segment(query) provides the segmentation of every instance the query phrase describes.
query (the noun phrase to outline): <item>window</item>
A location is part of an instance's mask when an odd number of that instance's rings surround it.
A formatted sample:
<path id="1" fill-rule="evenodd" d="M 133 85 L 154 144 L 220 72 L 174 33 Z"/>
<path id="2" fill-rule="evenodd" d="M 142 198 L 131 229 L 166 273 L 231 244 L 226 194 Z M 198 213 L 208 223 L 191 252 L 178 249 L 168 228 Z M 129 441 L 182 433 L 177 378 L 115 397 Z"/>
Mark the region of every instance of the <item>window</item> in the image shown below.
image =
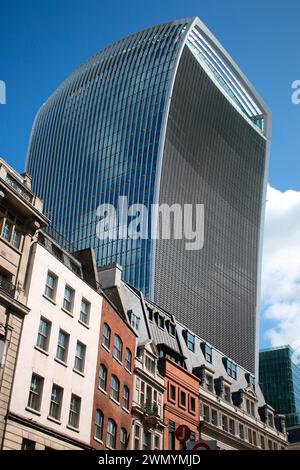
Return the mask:
<path id="1" fill-rule="evenodd" d="M 111 449 L 115 449 L 116 445 L 116 426 L 115 422 L 111 419 L 108 420 L 107 429 L 106 442 L 106 446 Z"/>
<path id="2" fill-rule="evenodd" d="M 113 354 L 113 358 L 114 357 L 120 361 L 122 361 L 122 352 L 123 344 L 121 338 L 117 335 L 115 335 L 114 338 Z"/>
<path id="3" fill-rule="evenodd" d="M 74 291 L 70 286 L 66 285 L 65 287 L 63 305 L 63 309 L 71 313 L 73 309 L 74 293 Z"/>
<path id="4" fill-rule="evenodd" d="M 32 451 L 30 450 L 35 450 L 35 442 L 31 440 L 23 438 L 22 443 L 21 450 L 27 450 Z"/>
<path id="5" fill-rule="evenodd" d="M 12 245 L 17 249 L 19 249 L 21 240 L 21 233 L 18 229 L 14 228 L 14 229 L 11 241 Z"/>
<path id="6" fill-rule="evenodd" d="M 218 414 L 217 410 L 213 409 L 212 408 L 211 417 L 211 422 L 214 426 L 218 426 Z"/>
<path id="7" fill-rule="evenodd" d="M 140 441 L 141 427 L 137 424 L 135 424 L 134 441 L 134 450 L 140 450 Z"/>
<path id="8" fill-rule="evenodd" d="M 108 325 L 105 323 L 103 327 L 102 341 L 102 345 L 104 346 L 108 349 L 110 349 L 110 341 L 111 331 Z"/>
<path id="9" fill-rule="evenodd" d="M 63 391 L 63 389 L 57 385 L 53 384 L 51 396 L 50 407 L 49 412 L 49 416 L 57 420 L 60 420 L 62 403 Z"/>
<path id="10" fill-rule="evenodd" d="M 169 327 L 169 334 L 174 337 L 175 337 L 175 335 L 176 329 L 175 324 L 170 322 Z"/>
<path id="11" fill-rule="evenodd" d="M 212 393 L 213 393 L 214 389 L 214 387 L 213 376 L 209 374 L 206 373 L 205 376 L 205 381 L 204 388 L 208 391 Z"/>
<path id="12" fill-rule="evenodd" d="M 270 440 L 268 440 L 268 449 L 271 450 L 273 449 L 272 441 Z"/>
<path id="13" fill-rule="evenodd" d="M 5 240 L 10 241 L 10 239 L 13 227 L 13 224 L 6 220 L 3 226 L 2 232 L 2 236 Z"/>
<path id="14" fill-rule="evenodd" d="M 94 437 L 97 440 L 102 441 L 103 431 L 103 427 L 104 417 L 102 411 L 101 411 L 97 409 L 96 411 L 95 418 Z"/>
<path id="15" fill-rule="evenodd" d="M 159 416 L 161 416 L 162 406 L 162 397 L 160 393 L 155 390 L 153 390 L 153 406 L 155 411 L 156 409 L 158 417 Z"/>
<path id="16" fill-rule="evenodd" d="M 65 363 L 66 363 L 67 359 L 69 340 L 69 334 L 65 332 L 62 330 L 59 331 L 58 343 L 57 347 L 56 358 Z"/>
<path id="17" fill-rule="evenodd" d="M 127 386 L 124 386 L 123 389 L 123 404 L 122 406 L 127 410 L 129 410 L 129 390 Z"/>
<path id="18" fill-rule="evenodd" d="M 49 350 L 48 349 L 50 331 L 51 327 L 51 323 L 47 320 L 46 319 L 41 317 L 39 325 L 39 329 L 38 334 L 36 346 L 45 351 Z"/>
<path id="19" fill-rule="evenodd" d="M 125 356 L 125 368 L 129 371 L 131 371 L 131 367 L 132 357 L 131 351 L 127 348 L 126 347 Z"/>
<path id="20" fill-rule="evenodd" d="M 141 386 L 140 397 L 140 402 L 141 406 L 144 406 L 145 402 L 145 384 L 142 380 L 141 382 Z"/>
<path id="21" fill-rule="evenodd" d="M 239 424 L 239 435 L 240 439 L 244 440 L 245 436 L 244 430 L 244 426 L 241 424 Z"/>
<path id="22" fill-rule="evenodd" d="M 180 400 L 179 405 L 182 407 L 186 407 L 186 393 L 182 391 L 180 391 Z"/>
<path id="23" fill-rule="evenodd" d="M 107 383 L 107 368 L 104 366 L 106 365 L 101 364 L 100 367 L 99 372 L 99 376 L 98 387 L 103 390 L 106 391 Z"/>
<path id="24" fill-rule="evenodd" d="M 120 449 L 122 450 L 126 450 L 127 446 L 127 432 L 125 428 L 121 428 L 120 433 Z"/>
<path id="25" fill-rule="evenodd" d="M 224 385 L 224 400 L 229 403 L 231 402 L 231 398 L 230 387 L 226 385 Z"/>
<path id="26" fill-rule="evenodd" d="M 263 449 L 265 449 L 265 439 L 263 435 L 260 435 L 260 444 L 261 442 L 260 447 Z"/>
<path id="27" fill-rule="evenodd" d="M 235 435 L 235 423 L 233 419 L 229 419 L 229 430 L 230 434 Z"/>
<path id="28" fill-rule="evenodd" d="M 77 429 L 79 426 L 80 414 L 81 402 L 81 398 L 73 394 L 71 396 L 70 406 L 69 417 L 68 425 L 72 427 Z"/>
<path id="29" fill-rule="evenodd" d="M 110 387 L 110 398 L 111 398 L 116 401 L 119 402 L 119 390 L 120 384 L 118 378 L 114 375 L 111 376 Z"/>
<path id="30" fill-rule="evenodd" d="M 159 435 L 155 434 L 154 437 L 154 450 L 160 450 L 161 448 L 161 440 Z"/>
<path id="31" fill-rule="evenodd" d="M 188 331 L 187 334 L 187 345 L 188 349 L 192 351 L 193 353 L 195 349 L 195 336 L 191 333 Z"/>
<path id="32" fill-rule="evenodd" d="M 222 416 L 222 429 L 227 432 L 228 432 L 228 420 L 227 416 L 223 415 Z"/>
<path id="33" fill-rule="evenodd" d="M 189 399 L 189 411 L 194 414 L 196 411 L 196 401 L 194 397 L 190 396 Z"/>
<path id="34" fill-rule="evenodd" d="M 256 447 L 257 445 L 257 435 L 255 431 L 253 431 L 253 443 Z"/>
<path id="35" fill-rule="evenodd" d="M 248 440 L 251 445 L 253 443 L 252 436 L 252 430 L 248 428 Z"/>
<path id="36" fill-rule="evenodd" d="M 169 420 L 168 445 L 168 450 L 175 450 L 175 422 Z"/>
<path id="37" fill-rule="evenodd" d="M 143 450 L 147 450 L 145 451 L 151 450 L 151 439 L 152 435 L 151 432 L 144 430 L 143 435 Z"/>
<path id="38" fill-rule="evenodd" d="M 165 321 L 164 317 L 160 315 L 158 315 L 157 322 L 159 328 L 164 329 L 164 325 Z"/>
<path id="39" fill-rule="evenodd" d="M 48 270 L 47 276 L 44 295 L 53 300 L 55 300 L 56 291 L 57 285 L 57 276 L 49 271 Z"/>
<path id="40" fill-rule="evenodd" d="M 36 374 L 32 374 L 32 376 L 29 395 L 28 402 L 28 407 L 34 410 L 38 411 L 40 410 L 42 394 L 44 379 Z"/>
<path id="41" fill-rule="evenodd" d="M 210 410 L 209 406 L 205 405 L 207 404 L 202 404 L 201 409 L 202 407 L 202 411 L 201 413 L 205 421 L 210 422 Z"/>
<path id="42" fill-rule="evenodd" d="M 250 406 L 251 410 L 251 414 L 254 418 L 255 416 L 255 406 L 254 402 L 251 401 Z"/>
<path id="43" fill-rule="evenodd" d="M 81 343 L 82 342 L 77 341 L 75 356 L 74 369 L 80 372 L 82 372 L 84 371 L 84 367 L 86 351 L 86 346 Z"/>
<path id="44" fill-rule="evenodd" d="M 212 347 L 207 344 L 204 345 L 204 350 L 205 360 L 210 363 L 212 363 Z"/>
<path id="45" fill-rule="evenodd" d="M 135 314 L 134 313 L 131 309 L 129 312 L 128 311 L 131 326 L 132 326 L 137 332 L 139 328 L 140 318 L 140 317 Z"/>
<path id="46" fill-rule="evenodd" d="M 145 366 L 148 371 L 152 374 L 154 375 L 155 373 L 155 361 L 149 357 L 150 356 L 145 355 Z"/>
<path id="47" fill-rule="evenodd" d="M 170 384 L 169 387 L 169 400 L 172 401 L 176 401 L 176 387 L 174 385 Z"/>
<path id="48" fill-rule="evenodd" d="M 275 426 L 274 425 L 273 413 L 272 412 L 268 412 L 268 425 L 271 427 Z"/>
<path id="49" fill-rule="evenodd" d="M 85 324 L 88 325 L 89 323 L 90 309 L 90 305 L 91 305 L 88 301 L 83 298 L 82 298 L 81 302 L 80 317 L 80 321 Z"/>
<path id="50" fill-rule="evenodd" d="M 237 365 L 231 361 L 232 360 L 227 359 L 227 371 L 228 375 L 234 379 L 237 379 Z"/>

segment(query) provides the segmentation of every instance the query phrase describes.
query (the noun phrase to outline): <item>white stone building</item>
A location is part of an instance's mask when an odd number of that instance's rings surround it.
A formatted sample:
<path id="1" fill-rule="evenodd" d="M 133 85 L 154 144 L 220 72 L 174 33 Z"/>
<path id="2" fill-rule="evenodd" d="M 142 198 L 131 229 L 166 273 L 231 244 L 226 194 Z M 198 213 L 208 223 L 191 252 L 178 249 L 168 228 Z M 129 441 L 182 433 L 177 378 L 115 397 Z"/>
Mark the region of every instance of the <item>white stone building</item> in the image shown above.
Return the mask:
<path id="1" fill-rule="evenodd" d="M 30 312 L 24 320 L 11 399 L 4 438 L 3 449 L 81 449 L 90 448 L 90 440 L 97 356 L 102 304 L 102 298 L 95 283 L 94 288 L 90 285 L 92 278 L 96 283 L 96 274 L 93 262 L 88 266 L 84 266 L 77 259 L 93 260 L 91 253 L 77 253 L 74 257 L 64 251 L 53 239 L 44 233 L 40 233 L 37 242 L 32 245 L 26 280 L 27 302 Z M 89 271 L 89 284 L 85 279 Z"/>

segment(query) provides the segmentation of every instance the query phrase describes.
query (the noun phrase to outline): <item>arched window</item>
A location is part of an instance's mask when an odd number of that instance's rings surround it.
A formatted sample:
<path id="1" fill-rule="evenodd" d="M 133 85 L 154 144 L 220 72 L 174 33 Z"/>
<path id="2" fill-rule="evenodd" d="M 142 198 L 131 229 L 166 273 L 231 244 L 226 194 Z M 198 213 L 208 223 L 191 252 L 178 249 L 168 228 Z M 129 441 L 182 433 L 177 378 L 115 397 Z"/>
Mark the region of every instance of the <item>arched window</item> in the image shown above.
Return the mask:
<path id="1" fill-rule="evenodd" d="M 120 449 L 122 450 L 126 450 L 127 444 L 127 432 L 125 428 L 121 428 L 120 433 Z"/>
<path id="2" fill-rule="evenodd" d="M 106 322 L 103 327 L 102 341 L 102 345 L 109 349 L 110 347 L 110 342 L 111 332 L 110 328 Z"/>
<path id="3" fill-rule="evenodd" d="M 115 449 L 116 447 L 116 429 L 117 431 L 116 423 L 111 419 L 108 420 L 107 429 L 106 442 L 106 446 L 111 449 Z"/>
<path id="4" fill-rule="evenodd" d="M 96 411 L 95 418 L 94 437 L 96 439 L 100 441 L 102 441 L 103 433 L 103 428 L 104 416 L 101 410 L 97 409 Z"/>
<path id="5" fill-rule="evenodd" d="M 130 350 L 127 348 L 126 347 L 125 356 L 125 367 L 128 371 L 132 372 L 131 371 L 132 355 Z"/>
<path id="6" fill-rule="evenodd" d="M 123 389 L 123 401 L 122 406 L 127 410 L 129 410 L 129 390 L 127 386 L 124 386 Z"/>
<path id="7" fill-rule="evenodd" d="M 114 399 L 115 401 L 119 402 L 119 395 L 120 383 L 118 379 L 115 375 L 113 375 L 111 376 L 110 387 L 110 398 Z"/>
<path id="8" fill-rule="evenodd" d="M 114 337 L 113 355 L 114 357 L 120 361 L 122 361 L 122 354 L 123 344 L 121 338 L 116 334 Z"/>
<path id="9" fill-rule="evenodd" d="M 107 383 L 107 369 L 105 365 L 104 364 L 100 364 L 99 375 L 98 387 L 103 390 L 106 391 Z"/>

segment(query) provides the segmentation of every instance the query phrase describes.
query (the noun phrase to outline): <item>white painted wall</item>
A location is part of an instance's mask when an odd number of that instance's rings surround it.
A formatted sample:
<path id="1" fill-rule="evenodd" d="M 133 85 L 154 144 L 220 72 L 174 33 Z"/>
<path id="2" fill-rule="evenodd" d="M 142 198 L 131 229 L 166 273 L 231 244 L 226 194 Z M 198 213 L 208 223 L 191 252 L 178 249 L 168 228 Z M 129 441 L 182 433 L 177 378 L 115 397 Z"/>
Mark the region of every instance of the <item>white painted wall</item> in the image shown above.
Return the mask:
<path id="1" fill-rule="evenodd" d="M 28 299 L 28 307 L 32 310 L 25 319 L 21 340 L 10 410 L 49 428 L 90 444 L 90 436 L 97 356 L 102 304 L 102 297 L 45 249 L 37 243 L 33 250 L 27 286 L 29 286 Z M 26 410 L 30 387 L 32 371 L 44 377 L 44 385 L 40 416 Z M 53 383 L 64 388 L 63 401 L 60 425 L 48 419 L 51 393 Z M 48 352 L 48 356 L 35 349 L 41 315 L 52 322 Z M 81 399 L 81 410 L 79 428 L 79 433 L 67 428 L 71 393 L 78 395 Z M 55 361 L 58 337 L 60 328 L 69 333 L 70 337 L 67 362 L 67 368 Z M 56 296 L 56 306 L 43 296 L 48 269 L 58 276 L 58 284 Z M 73 371 L 77 339 L 86 345 L 86 353 L 84 378 Z M 75 298 L 73 312 L 73 318 L 61 309 L 63 301 L 64 289 L 67 282 L 75 291 Z M 86 298 L 91 304 L 89 329 L 78 322 L 82 297 Z"/>

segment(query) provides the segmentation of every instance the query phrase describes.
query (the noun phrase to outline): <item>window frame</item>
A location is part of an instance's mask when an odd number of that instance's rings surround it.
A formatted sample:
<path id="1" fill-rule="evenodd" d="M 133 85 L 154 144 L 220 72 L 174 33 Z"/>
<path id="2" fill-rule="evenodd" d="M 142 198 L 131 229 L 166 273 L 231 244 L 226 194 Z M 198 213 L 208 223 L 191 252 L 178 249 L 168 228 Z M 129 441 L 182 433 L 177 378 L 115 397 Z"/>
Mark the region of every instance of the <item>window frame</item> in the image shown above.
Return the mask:
<path id="1" fill-rule="evenodd" d="M 67 363 L 68 353 L 69 346 L 70 334 L 65 331 L 66 330 L 60 329 L 59 331 L 57 343 L 56 354 L 55 358 L 59 361 L 63 362 L 65 364 Z M 64 336 L 66 341 L 64 345 L 63 346 L 60 342 L 60 336 L 61 332 Z M 62 350 L 64 351 L 64 355 L 63 359 L 60 358 L 58 352 L 59 351 L 60 351 Z"/>
<path id="2" fill-rule="evenodd" d="M 68 313 L 71 314 L 73 313 L 74 303 L 75 295 L 75 291 L 73 287 L 68 284 L 65 284 L 65 286 L 63 298 L 63 304 L 62 309 Z M 66 292 L 69 291 L 70 291 L 70 299 L 67 299 L 66 296 Z M 69 307 L 65 305 L 68 304 L 69 304 L 70 308 L 67 308 Z"/>
<path id="3" fill-rule="evenodd" d="M 49 417 L 56 420 L 56 421 L 60 421 L 61 415 L 63 396 L 63 391 L 64 391 L 62 387 L 54 383 L 53 382 L 50 398 L 50 403 L 48 417 Z M 55 402 L 53 399 L 53 391 L 55 387 L 58 391 L 58 401 Z M 55 409 L 58 410 L 55 417 L 50 413 L 53 409 L 53 405 L 54 403 L 54 407 L 58 407 Z"/>
<path id="4" fill-rule="evenodd" d="M 116 333 L 115 332 L 113 346 L 113 350 L 112 354 L 115 359 L 122 363 L 123 347 L 123 342 L 120 336 Z M 116 341 L 118 341 L 117 345 L 116 342 Z"/>
<path id="5" fill-rule="evenodd" d="M 81 404 L 81 397 L 73 393 L 71 395 L 69 410 L 68 425 L 68 426 L 75 429 L 79 429 L 80 420 Z M 72 402 L 73 398 L 76 404 L 77 408 L 78 409 L 72 408 Z M 75 424 L 73 423 L 73 419 L 75 415 L 76 420 Z"/>
<path id="6" fill-rule="evenodd" d="M 101 344 L 103 347 L 110 351 L 111 333 L 111 329 L 107 323 L 105 322 L 103 325 L 102 331 Z M 108 336 L 105 335 L 105 331 L 107 331 L 108 335 Z M 108 345 L 105 343 L 108 342 Z"/>
<path id="7" fill-rule="evenodd" d="M 117 376 L 113 374 L 112 373 L 110 380 L 110 386 L 109 395 L 111 399 L 119 404 L 121 403 L 119 401 L 120 397 L 120 382 Z M 114 380 L 116 385 L 117 383 L 117 388 L 114 388 L 113 386 L 113 382 Z M 116 394 L 117 398 L 114 396 L 114 392 Z"/>
<path id="8" fill-rule="evenodd" d="M 94 426 L 94 433 L 93 437 L 96 441 L 103 442 L 103 438 L 104 422 L 104 416 L 103 412 L 99 409 L 96 409 L 95 415 Z M 100 437 L 97 436 L 97 431 L 100 433 Z M 99 417 L 100 415 L 100 419 L 98 423 L 97 417 Z"/>
<path id="9" fill-rule="evenodd" d="M 36 347 L 40 349 L 45 352 L 48 352 L 51 330 L 52 323 L 46 318 L 42 316 L 41 315 L 40 319 L 36 343 Z M 42 332 L 41 329 L 41 324 L 42 322 L 46 324 L 46 333 Z M 45 342 L 44 343 L 44 344 L 41 343 Z M 41 340 L 39 339 L 42 338 Z"/>
<path id="10" fill-rule="evenodd" d="M 57 289 L 58 281 L 58 277 L 53 271 L 49 270 L 48 269 L 47 273 L 45 285 L 44 294 L 45 297 L 53 301 L 54 303 L 56 300 Z M 53 280 L 53 286 L 51 286 L 48 282 L 48 278 L 52 278 Z M 50 295 L 49 296 L 49 291 L 51 291 Z"/>
<path id="11" fill-rule="evenodd" d="M 42 398 L 44 383 L 44 377 L 41 376 L 35 373 L 32 373 L 30 385 L 29 395 L 28 397 L 27 406 L 28 408 L 37 412 L 40 412 L 41 406 Z M 34 390 L 33 387 L 33 378 L 37 379 L 38 387 L 38 391 Z M 34 403 L 37 399 L 37 406 L 34 405 Z"/>
<path id="12" fill-rule="evenodd" d="M 106 442 L 106 447 L 110 449 L 115 450 L 116 448 L 117 427 L 116 422 L 111 418 L 109 418 L 107 422 Z M 112 428 L 114 432 L 112 433 L 109 428 L 110 425 L 112 425 Z M 113 441 L 111 446 L 111 442 L 108 442 L 112 439 Z"/>

